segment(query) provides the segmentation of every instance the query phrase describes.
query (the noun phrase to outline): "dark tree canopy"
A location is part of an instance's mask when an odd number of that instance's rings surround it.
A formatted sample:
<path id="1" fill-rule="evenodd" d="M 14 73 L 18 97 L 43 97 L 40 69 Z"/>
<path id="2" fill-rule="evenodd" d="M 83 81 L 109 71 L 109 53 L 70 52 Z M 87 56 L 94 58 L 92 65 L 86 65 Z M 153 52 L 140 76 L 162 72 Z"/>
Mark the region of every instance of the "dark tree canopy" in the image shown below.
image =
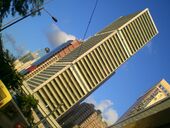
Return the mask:
<path id="1" fill-rule="evenodd" d="M 20 86 L 21 86 L 22 82 L 22 77 L 15 69 L 13 63 L 15 59 L 13 55 L 7 50 L 3 48 L 3 44 L 2 33 L 0 32 L 0 74 L 0 78 L 4 83 L 8 89 L 11 89 L 19 91 L 19 93 L 17 96 L 18 103 L 23 113 L 27 118 L 27 119 L 31 126 L 33 125 L 31 125 L 33 122 L 33 118 L 31 112 L 31 108 L 35 108 L 38 102 L 39 101 L 35 100 L 33 96 L 29 95 L 28 96 L 22 93 Z M 23 16 L 33 11 L 38 9 L 43 5 L 44 1 L 45 0 L 0 0 L 0 30 L 2 27 L 2 23 L 4 18 L 10 16 L 10 15 L 13 16 L 16 14 Z"/>
<path id="2" fill-rule="evenodd" d="M 0 16 L 1 20 L 5 17 L 9 16 L 10 15 L 14 16 L 17 13 L 22 16 L 26 15 L 29 12 L 39 8 L 40 7 L 41 7 L 44 2 L 44 0 L 0 0 Z"/>
<path id="3" fill-rule="evenodd" d="M 9 51 L 4 49 L 3 46 L 2 32 L 1 34 L 0 32 L 0 66 L 1 64 L 0 71 L 0 78 L 8 88 L 10 87 L 14 88 L 18 88 L 20 86 L 22 82 L 22 78 L 19 74 L 14 68 L 13 61 L 14 63 L 14 58 L 10 53 Z M 38 9 L 43 5 L 44 1 L 45 0 L 0 0 L 0 28 L 2 27 L 2 23 L 4 18 L 10 16 L 10 15 L 13 16 L 16 14 L 23 16 L 30 12 Z"/>
<path id="4" fill-rule="evenodd" d="M 0 78 L 4 83 L 8 89 L 11 88 L 16 89 L 20 88 L 19 87 L 22 83 L 22 77 L 15 69 L 13 63 L 15 59 L 15 57 L 11 54 L 10 53 L 8 50 L 4 50 L 6 51 L 3 51 L 3 56 L 0 56 L 0 61 L 1 59 L 0 64 L 1 65 L 0 72 Z"/>
<path id="5" fill-rule="evenodd" d="M 34 124 L 33 119 L 34 121 L 33 115 L 32 117 L 32 112 L 31 108 L 37 108 L 38 100 L 37 100 L 31 95 L 27 95 L 23 94 L 21 95 L 17 95 L 16 99 L 17 98 L 18 105 L 21 110 L 23 113 L 26 118 L 27 116 L 27 121 L 29 122 L 30 126 L 33 126 Z"/>

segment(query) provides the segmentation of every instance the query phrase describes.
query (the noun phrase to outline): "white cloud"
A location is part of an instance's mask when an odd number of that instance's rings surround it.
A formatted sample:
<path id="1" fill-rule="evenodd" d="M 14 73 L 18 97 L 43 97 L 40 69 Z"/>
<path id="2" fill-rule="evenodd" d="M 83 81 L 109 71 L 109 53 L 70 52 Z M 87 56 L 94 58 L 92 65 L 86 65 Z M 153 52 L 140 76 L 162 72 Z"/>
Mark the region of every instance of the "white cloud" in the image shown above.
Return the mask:
<path id="1" fill-rule="evenodd" d="M 115 109 L 114 111 L 114 109 L 110 107 L 111 108 L 107 108 L 107 109 L 103 114 L 104 119 L 105 119 L 108 124 L 109 125 L 114 124 L 118 119 L 118 113 L 117 113 Z"/>
<path id="2" fill-rule="evenodd" d="M 6 33 L 5 36 L 6 42 L 7 40 L 8 44 L 9 42 L 12 48 L 17 54 L 18 56 L 22 56 L 29 52 L 30 51 L 26 50 L 24 46 L 22 45 L 17 44 L 17 42 L 13 35 L 9 33 Z"/>
<path id="3" fill-rule="evenodd" d="M 67 42 L 69 40 L 74 40 L 75 38 L 76 37 L 70 34 L 68 34 L 60 29 L 59 27 L 54 24 L 52 24 L 48 32 L 47 33 L 47 37 L 50 44 L 50 45 L 54 46 L 58 46 L 62 44 L 63 43 Z"/>
<path id="4" fill-rule="evenodd" d="M 101 101 L 96 107 L 96 109 L 98 109 L 102 111 L 104 111 L 108 108 L 112 106 L 114 104 L 109 100 L 108 99 Z"/>
<path id="5" fill-rule="evenodd" d="M 85 101 L 85 102 L 94 104 L 96 109 L 100 110 L 102 112 L 102 116 L 109 126 L 110 125 L 111 125 L 116 122 L 118 118 L 118 114 L 117 112 L 113 107 L 113 102 L 111 100 L 107 99 L 103 100 L 98 103 L 96 101 L 93 97 L 88 97 Z"/>

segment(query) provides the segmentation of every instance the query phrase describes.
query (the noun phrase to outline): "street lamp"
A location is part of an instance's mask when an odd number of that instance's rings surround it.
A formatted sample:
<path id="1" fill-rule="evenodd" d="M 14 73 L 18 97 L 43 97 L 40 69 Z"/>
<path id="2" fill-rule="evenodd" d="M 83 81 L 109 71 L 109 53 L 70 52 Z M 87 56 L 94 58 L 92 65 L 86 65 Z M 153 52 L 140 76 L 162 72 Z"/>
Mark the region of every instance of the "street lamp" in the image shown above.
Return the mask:
<path id="1" fill-rule="evenodd" d="M 51 17 L 54 22 L 58 22 L 58 20 L 53 16 L 48 12 L 50 11 L 48 11 L 44 8 L 42 9 Z"/>
<path id="2" fill-rule="evenodd" d="M 42 9 L 51 17 L 54 22 L 55 22 L 59 21 L 53 16 L 43 7 L 40 8 L 29 13 L 19 19 L 15 20 L 11 23 L 9 24 L 8 22 L 7 25 L 1 28 L 0 27 L 0 32 L 15 24 L 19 22 L 20 21 L 21 21 L 26 18 L 37 12 L 41 11 Z"/>

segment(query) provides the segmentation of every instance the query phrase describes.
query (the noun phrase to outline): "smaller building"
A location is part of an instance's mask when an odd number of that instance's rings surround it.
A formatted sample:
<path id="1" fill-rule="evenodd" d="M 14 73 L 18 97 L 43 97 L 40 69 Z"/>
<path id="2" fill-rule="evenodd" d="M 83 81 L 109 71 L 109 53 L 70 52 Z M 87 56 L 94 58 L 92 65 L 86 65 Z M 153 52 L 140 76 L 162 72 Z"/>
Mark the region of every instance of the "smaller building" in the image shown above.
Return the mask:
<path id="1" fill-rule="evenodd" d="M 79 125 L 79 128 L 106 128 L 107 127 L 107 123 L 103 121 L 101 114 L 101 111 L 97 110 L 99 111 L 96 111 L 92 114 L 83 122 Z"/>
<path id="2" fill-rule="evenodd" d="M 43 56 L 42 56 L 38 59 L 29 65 L 29 67 L 25 68 L 24 72 L 23 72 L 25 79 L 29 79 L 31 77 L 35 75 L 44 69 L 48 67 L 55 62 L 62 58 L 68 54 L 69 54 L 81 45 L 81 42 L 77 40 L 70 40 L 57 47 Z"/>
<path id="3" fill-rule="evenodd" d="M 34 54 L 31 52 L 30 52 L 26 54 L 20 58 L 19 57 L 19 61 L 25 63 L 31 60 L 34 60 L 35 58 Z"/>
<path id="4" fill-rule="evenodd" d="M 30 52 L 21 57 L 14 62 L 15 68 L 16 70 L 22 74 L 24 74 L 24 71 L 25 73 L 27 68 L 28 68 L 36 61 L 46 54 L 45 50 L 43 49 L 39 49 L 41 50 L 38 50 L 34 52 Z"/>
<path id="5" fill-rule="evenodd" d="M 59 124 L 63 127 L 61 128 L 106 128 L 107 126 L 106 122 L 104 122 L 101 115 L 101 111 L 97 110 L 96 111 L 93 104 L 85 103 L 84 101 L 84 103 L 76 105 L 73 109 L 68 112 L 69 113 L 64 114 L 64 116 L 58 119 Z"/>
<path id="6" fill-rule="evenodd" d="M 136 101 L 122 117 L 112 126 L 109 128 L 169 128 L 170 126 L 170 117 L 169 119 L 170 111 L 170 85 L 163 79 L 159 82 L 148 91 Z"/>
<path id="7" fill-rule="evenodd" d="M 81 45 L 81 42 L 77 40 L 70 40 L 66 42 L 50 51 L 49 48 L 41 49 L 34 52 L 30 52 L 21 57 L 14 62 L 15 68 L 20 74 L 25 75 L 23 76 L 27 79 L 38 73 L 38 72 L 47 67 L 56 61 L 57 61 L 65 56 L 74 50 Z"/>

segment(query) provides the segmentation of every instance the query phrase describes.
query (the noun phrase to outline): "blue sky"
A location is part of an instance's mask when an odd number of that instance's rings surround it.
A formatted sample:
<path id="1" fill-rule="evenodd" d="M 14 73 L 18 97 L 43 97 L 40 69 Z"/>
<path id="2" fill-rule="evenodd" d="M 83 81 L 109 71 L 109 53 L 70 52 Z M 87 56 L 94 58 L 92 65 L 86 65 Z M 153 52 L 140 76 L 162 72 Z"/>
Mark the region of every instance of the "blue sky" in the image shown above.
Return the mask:
<path id="1" fill-rule="evenodd" d="M 119 17 L 125 15 L 147 8 L 149 9 L 157 27 L 159 32 L 159 34 L 147 45 L 131 58 L 117 70 L 116 74 L 114 75 L 98 89 L 91 95 L 91 99 L 95 100 L 96 104 L 105 103 L 104 101 L 112 102 L 108 106 L 118 113 L 118 116 L 121 116 L 136 100 L 140 96 L 147 90 L 163 78 L 170 82 L 170 56 L 169 51 L 170 47 L 170 43 L 169 39 L 170 35 L 169 31 L 170 25 L 170 6 L 169 8 L 170 2 L 169 0 L 160 1 L 162 0 L 143 0 L 139 1 L 135 0 L 99 0 L 99 2 L 95 12 L 87 34 L 86 38 L 94 34 Z M 87 24 L 95 2 L 95 0 L 53 0 L 45 6 L 48 11 L 53 15 L 57 17 L 59 23 L 55 24 L 45 12 L 42 12 L 42 15 L 37 17 L 30 17 L 15 25 L 3 31 L 4 35 L 11 35 L 13 39 L 18 47 L 24 47 L 25 51 L 34 51 L 38 49 L 48 47 L 53 48 L 47 36 L 49 32 L 54 25 L 57 25 L 59 29 L 69 34 L 74 35 L 78 39 L 82 39 Z M 11 45 L 10 41 L 7 39 L 5 39 L 5 46 L 18 57 L 18 54 Z M 7 22 L 11 20 L 11 18 L 9 18 L 4 21 Z"/>

